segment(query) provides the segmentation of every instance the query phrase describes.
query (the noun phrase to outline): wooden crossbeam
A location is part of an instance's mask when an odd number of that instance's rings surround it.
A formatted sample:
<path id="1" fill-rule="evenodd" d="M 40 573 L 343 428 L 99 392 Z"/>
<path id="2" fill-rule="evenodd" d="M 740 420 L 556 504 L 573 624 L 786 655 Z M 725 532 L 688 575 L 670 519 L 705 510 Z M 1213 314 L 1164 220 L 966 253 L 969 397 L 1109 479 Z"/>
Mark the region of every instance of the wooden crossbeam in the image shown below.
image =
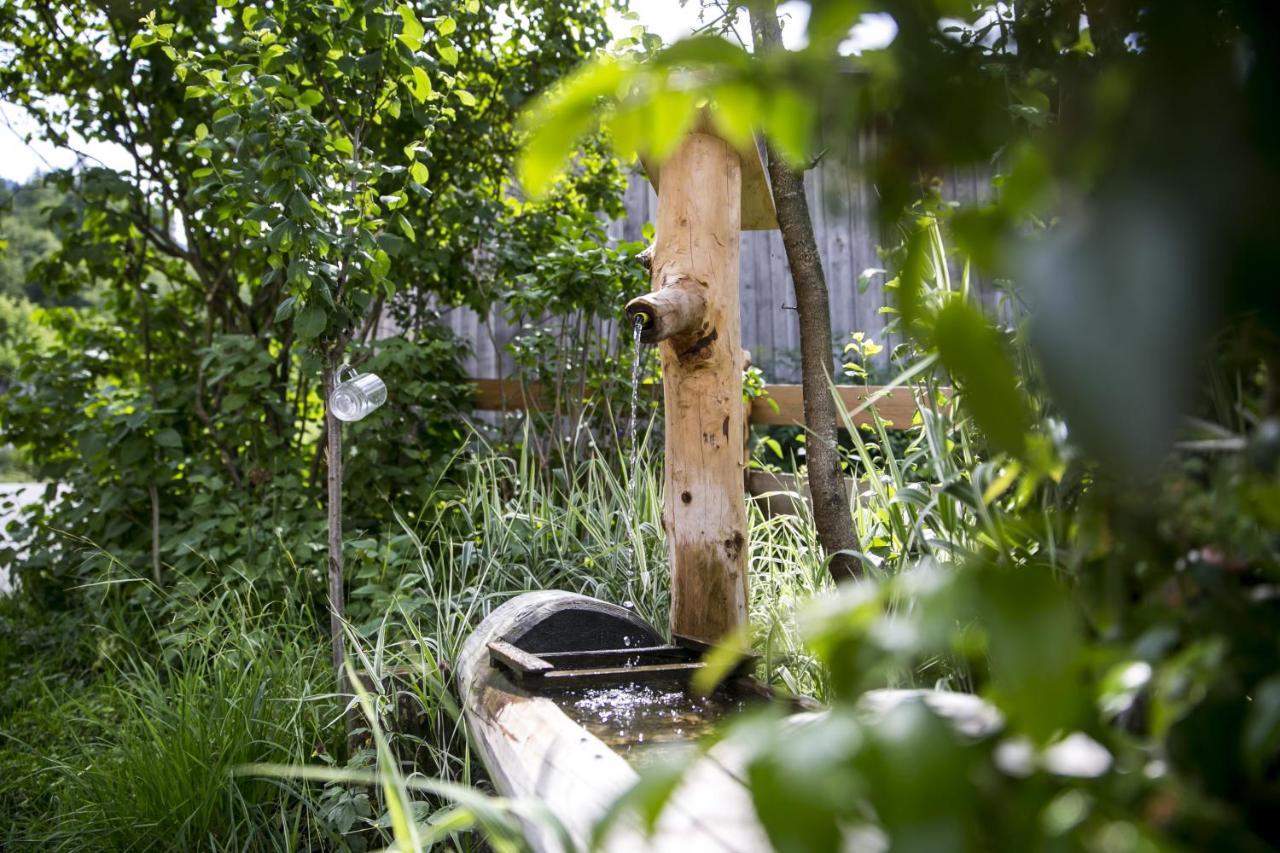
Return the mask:
<path id="1" fill-rule="evenodd" d="M 473 379 L 475 408 L 486 411 L 542 410 L 551 404 L 538 383 L 523 385 L 516 380 L 493 379 Z M 767 398 L 757 398 L 752 401 L 750 415 L 751 423 L 771 425 L 802 425 L 804 420 L 802 386 L 795 384 L 772 384 L 766 386 Z M 873 404 L 875 411 L 895 428 L 904 429 L 910 426 L 916 412 L 924 402 L 922 390 L 911 386 L 902 386 L 889 391 Z M 867 398 L 881 393 L 886 386 L 836 386 L 846 409 L 853 413 Z M 852 417 L 855 424 L 871 423 L 871 411 L 862 411 Z M 942 393 L 949 401 L 952 389 L 943 387 Z M 770 404 L 769 398 L 777 404 L 777 410 Z"/>
<path id="2" fill-rule="evenodd" d="M 529 676 L 542 676 L 555 669 L 554 665 L 505 641 L 493 641 L 488 644 L 491 662 L 504 666 L 518 677 Z"/>

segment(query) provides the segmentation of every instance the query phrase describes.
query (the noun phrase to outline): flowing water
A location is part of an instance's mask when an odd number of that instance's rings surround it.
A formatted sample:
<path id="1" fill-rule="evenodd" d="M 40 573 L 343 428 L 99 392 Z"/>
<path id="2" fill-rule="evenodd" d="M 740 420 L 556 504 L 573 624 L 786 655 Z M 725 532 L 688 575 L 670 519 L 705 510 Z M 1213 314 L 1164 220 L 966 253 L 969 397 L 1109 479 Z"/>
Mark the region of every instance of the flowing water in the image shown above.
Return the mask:
<path id="1" fill-rule="evenodd" d="M 726 718 L 745 709 L 745 702 L 721 691 L 705 696 L 696 696 L 683 689 L 665 685 L 651 686 L 631 684 L 609 687 L 583 688 L 561 692 L 551 696 L 568 715 L 639 770 L 667 756 L 677 755 L 694 749 L 699 738 L 715 731 Z"/>
<path id="2" fill-rule="evenodd" d="M 629 421 L 630 471 L 633 475 L 637 469 L 639 448 L 638 421 L 638 390 L 642 361 L 642 347 L 640 339 L 645 321 L 643 315 L 637 315 L 634 322 L 633 331 L 633 355 L 631 375 L 630 417 Z"/>

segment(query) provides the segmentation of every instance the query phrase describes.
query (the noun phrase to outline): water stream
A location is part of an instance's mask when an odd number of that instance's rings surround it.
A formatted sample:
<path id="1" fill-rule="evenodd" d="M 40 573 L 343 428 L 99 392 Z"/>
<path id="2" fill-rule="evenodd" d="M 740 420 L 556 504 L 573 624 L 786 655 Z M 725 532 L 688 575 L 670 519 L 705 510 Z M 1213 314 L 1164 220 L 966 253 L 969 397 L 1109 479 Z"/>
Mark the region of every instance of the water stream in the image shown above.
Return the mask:
<path id="1" fill-rule="evenodd" d="M 746 709 L 745 701 L 721 691 L 705 696 L 696 696 L 684 689 L 670 685 L 648 685 L 631 684 L 607 687 L 582 688 L 556 693 L 552 697 L 568 715 L 639 770 L 667 756 L 673 756 L 695 749 L 699 738 L 711 733 L 727 718 Z"/>
<path id="2" fill-rule="evenodd" d="M 642 315 L 637 315 L 634 320 L 633 331 L 633 354 L 631 376 L 630 417 L 628 427 L 628 433 L 630 449 L 630 471 L 633 475 L 637 471 L 639 450 L 638 409 L 638 390 L 642 361 L 642 352 L 641 335 L 643 330 L 645 319 Z"/>

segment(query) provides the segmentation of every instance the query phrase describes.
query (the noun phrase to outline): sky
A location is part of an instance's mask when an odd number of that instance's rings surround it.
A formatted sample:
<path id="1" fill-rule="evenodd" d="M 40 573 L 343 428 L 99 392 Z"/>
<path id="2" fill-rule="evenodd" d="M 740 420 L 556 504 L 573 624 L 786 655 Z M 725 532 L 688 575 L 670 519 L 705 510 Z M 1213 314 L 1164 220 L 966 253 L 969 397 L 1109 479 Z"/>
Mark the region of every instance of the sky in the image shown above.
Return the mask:
<path id="1" fill-rule="evenodd" d="M 0 178 L 20 182 L 26 181 L 35 173 L 75 165 L 77 155 L 73 151 L 56 146 L 38 137 L 37 126 L 21 107 L 0 100 Z M 632 0 L 631 6 L 642 24 L 669 43 L 689 34 L 700 26 L 701 4 L 695 0 Z M 853 53 L 865 48 L 884 46 L 896 34 L 896 27 L 889 16 L 866 16 L 841 47 L 843 53 Z M 793 0 L 779 6 L 785 44 L 793 49 L 804 45 L 803 32 L 808 15 L 808 4 Z M 89 157 L 111 168 L 129 169 L 133 163 L 127 152 L 117 146 L 101 143 L 85 143 L 81 139 L 75 147 Z M 610 21 L 615 36 L 627 35 L 633 23 L 613 14 Z M 743 19 L 737 27 L 740 38 L 749 45 L 749 32 Z"/>

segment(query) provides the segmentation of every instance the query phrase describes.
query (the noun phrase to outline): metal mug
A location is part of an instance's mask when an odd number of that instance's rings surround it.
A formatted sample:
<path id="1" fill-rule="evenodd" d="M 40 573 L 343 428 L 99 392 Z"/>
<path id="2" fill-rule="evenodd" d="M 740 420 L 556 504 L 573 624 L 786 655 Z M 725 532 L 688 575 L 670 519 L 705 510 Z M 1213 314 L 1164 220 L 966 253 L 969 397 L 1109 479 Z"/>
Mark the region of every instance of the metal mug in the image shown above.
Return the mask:
<path id="1" fill-rule="evenodd" d="M 345 365 L 337 371 L 337 383 L 329 399 L 329 408 L 335 417 L 344 422 L 359 421 L 378 408 L 386 401 L 387 393 L 385 383 L 375 374 L 369 373 L 359 374 L 350 365 Z"/>

